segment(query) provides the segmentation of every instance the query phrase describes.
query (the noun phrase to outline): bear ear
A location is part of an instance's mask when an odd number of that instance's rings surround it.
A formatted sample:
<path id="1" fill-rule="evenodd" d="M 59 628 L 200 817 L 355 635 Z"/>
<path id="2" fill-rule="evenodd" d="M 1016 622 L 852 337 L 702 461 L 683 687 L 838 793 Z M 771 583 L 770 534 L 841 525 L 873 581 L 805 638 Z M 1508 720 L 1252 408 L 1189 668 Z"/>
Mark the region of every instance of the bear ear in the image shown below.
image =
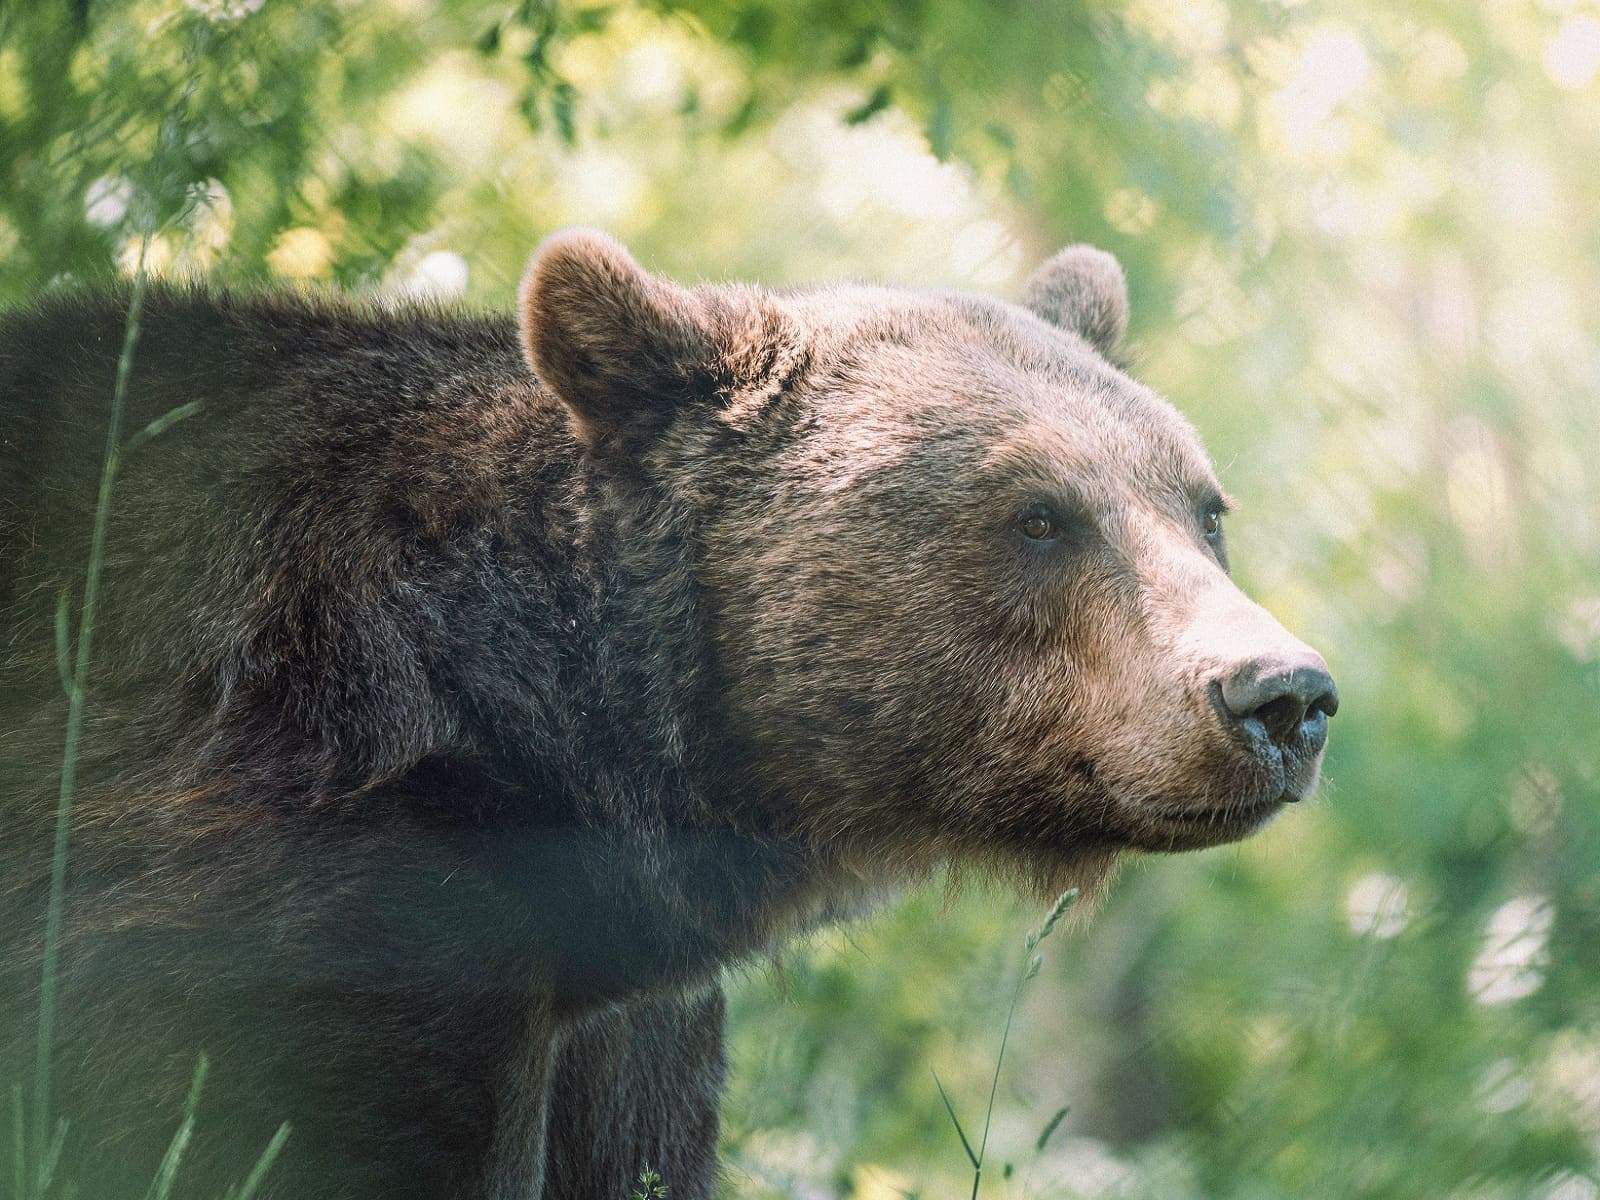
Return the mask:
<path id="1" fill-rule="evenodd" d="M 1126 330 L 1128 310 L 1127 284 L 1121 266 L 1111 254 L 1087 245 L 1075 245 L 1059 251 L 1035 270 L 1024 287 L 1024 304 L 1039 317 L 1079 335 L 1108 357 L 1116 352 Z"/>
<path id="2" fill-rule="evenodd" d="M 521 285 L 519 312 L 523 351 L 535 375 L 569 408 L 578 437 L 592 448 L 644 442 L 665 426 L 693 388 L 694 365 L 705 361 L 709 353 L 707 321 L 695 294 L 646 273 L 622 245 L 599 231 L 576 229 L 552 234 L 535 252 Z"/>
<path id="3" fill-rule="evenodd" d="M 520 290 L 520 330 L 525 357 L 536 375 L 568 408 L 578 438 L 599 455 L 638 456 L 689 403 L 709 403 L 730 421 L 779 387 L 802 357 L 797 327 L 769 296 L 751 288 L 719 287 L 691 290 L 647 274 L 618 242 L 597 230 L 574 229 L 552 235 L 535 251 Z"/>

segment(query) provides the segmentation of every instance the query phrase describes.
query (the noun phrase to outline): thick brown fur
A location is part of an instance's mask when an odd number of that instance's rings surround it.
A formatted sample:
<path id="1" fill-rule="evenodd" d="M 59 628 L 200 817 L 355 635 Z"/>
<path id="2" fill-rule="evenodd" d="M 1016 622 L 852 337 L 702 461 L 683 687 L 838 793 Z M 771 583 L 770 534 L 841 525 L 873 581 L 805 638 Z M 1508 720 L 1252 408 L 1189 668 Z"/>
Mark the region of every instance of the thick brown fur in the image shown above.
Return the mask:
<path id="1" fill-rule="evenodd" d="M 602 234 L 567 233 L 546 244 L 527 273 L 519 319 L 159 285 L 148 296 L 128 394 L 130 431 L 195 400 L 201 410 L 127 455 L 116 484 L 73 826 L 57 1060 L 80 1195 L 135 1195 L 172 1134 L 198 1053 L 212 1062 L 196 1138 L 175 1195 L 210 1196 L 238 1177 L 282 1120 L 294 1133 L 265 1195 L 292 1199 L 622 1197 L 643 1166 L 659 1169 L 677 1200 L 710 1194 L 722 1060 L 717 970 L 945 861 L 970 864 L 1041 889 L 1100 878 L 1122 848 L 1177 849 L 1241 837 L 1314 780 L 1318 746 L 1269 760 L 1217 720 L 1207 683 L 1242 652 L 1289 638 L 1237 592 L 1199 522 L 1220 493 L 1194 432 L 1167 404 L 1108 363 L 1125 318 L 1120 274 L 1080 249 L 1049 265 L 1029 287 L 1039 313 L 976 297 L 852 286 L 782 294 L 746 287 L 683 288 L 650 276 Z M 58 594 L 78 595 L 128 292 L 58 291 L 0 319 L 0 1012 L 4 1079 L 28 1075 L 64 702 L 52 646 Z M 1017 517 L 1044 502 L 1060 522 L 1047 546 L 1020 535 Z"/>

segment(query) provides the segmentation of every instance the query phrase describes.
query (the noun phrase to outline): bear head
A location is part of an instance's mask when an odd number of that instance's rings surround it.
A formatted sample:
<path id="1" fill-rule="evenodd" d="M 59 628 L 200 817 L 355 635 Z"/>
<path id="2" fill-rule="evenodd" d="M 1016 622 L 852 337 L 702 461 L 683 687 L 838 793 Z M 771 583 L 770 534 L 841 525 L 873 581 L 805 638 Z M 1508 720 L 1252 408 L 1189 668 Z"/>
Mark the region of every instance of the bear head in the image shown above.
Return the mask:
<path id="1" fill-rule="evenodd" d="M 1244 595 L 1230 577 L 1222 520 L 1230 507 L 1195 430 L 1170 404 L 1114 363 L 1128 311 L 1123 273 L 1111 255 L 1081 245 L 1062 251 L 1034 272 L 1020 306 L 966 294 L 845 285 L 781 292 L 738 286 L 682 287 L 645 273 L 618 243 L 591 231 L 558 233 L 536 253 L 522 287 L 521 320 L 526 355 L 539 380 L 566 405 L 575 435 L 598 472 L 667 495 L 692 518 L 696 584 L 718 701 L 738 752 L 726 769 L 740 784 L 729 803 L 875 877 L 949 861 L 997 866 L 1048 887 L 1095 877 L 1120 849 L 1182 850 L 1240 838 L 1314 789 L 1336 693 L 1323 660 Z"/>

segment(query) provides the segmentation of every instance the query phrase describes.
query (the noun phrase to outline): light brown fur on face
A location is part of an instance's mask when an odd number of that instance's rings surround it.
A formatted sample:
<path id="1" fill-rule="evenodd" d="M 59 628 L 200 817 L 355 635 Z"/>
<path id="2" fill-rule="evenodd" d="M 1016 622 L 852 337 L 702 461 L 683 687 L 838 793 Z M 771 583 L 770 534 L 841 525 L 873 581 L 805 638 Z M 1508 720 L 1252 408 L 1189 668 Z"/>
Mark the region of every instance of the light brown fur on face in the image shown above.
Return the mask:
<path id="1" fill-rule="evenodd" d="M 529 359 L 557 392 L 577 396 L 575 426 L 626 441 L 630 423 L 659 430 L 644 453 L 650 471 L 700 513 L 701 577 L 728 719 L 743 746 L 755 815 L 881 877 L 949 861 L 986 864 L 1051 885 L 1100 870 L 1123 848 L 1181 850 L 1243 837 L 1315 786 L 1321 734 L 1267 745 L 1223 709 L 1219 683 L 1251 658 L 1316 659 L 1231 583 L 1219 539 L 1206 537 L 1207 515 L 1226 506 L 1199 437 L 1170 404 L 1111 364 L 1126 324 L 1126 288 L 1115 259 L 1089 247 L 1070 247 L 1044 264 L 1025 287 L 1026 308 L 966 295 L 845 286 L 779 295 L 745 289 L 676 287 L 649 277 L 614 244 L 565 237 L 530 269 L 525 329 L 541 329 L 540 295 L 559 295 L 566 322 L 546 352 L 533 334 Z M 709 405 L 663 408 L 662 361 L 684 363 L 722 382 Z M 563 376 L 586 341 L 606 346 L 607 379 L 638 397 Z M 1060 535 L 1042 545 L 1021 534 L 1019 518 L 1047 509 Z M 586 284 L 540 288 L 549 277 Z"/>
<path id="2" fill-rule="evenodd" d="M 964 297 L 869 294 L 798 297 L 791 302 L 813 335 L 815 367 L 785 401 L 793 431 L 708 529 L 707 570 L 732 705 L 754 743 L 770 800 L 819 842 L 853 846 L 880 866 L 977 859 L 1048 878 L 1094 869 L 1119 848 L 1181 849 L 1234 839 L 1259 827 L 1286 794 L 1309 791 L 1316 763 L 1263 766 L 1224 729 L 1208 695 L 1209 680 L 1240 656 L 1291 639 L 1237 590 L 1201 530 L 1201 509 L 1221 492 L 1195 432 L 1165 401 L 1111 366 L 1085 341 L 1007 305 Z M 1074 523 L 1066 543 L 1042 554 L 1016 535 L 1016 515 L 1042 499 Z"/>

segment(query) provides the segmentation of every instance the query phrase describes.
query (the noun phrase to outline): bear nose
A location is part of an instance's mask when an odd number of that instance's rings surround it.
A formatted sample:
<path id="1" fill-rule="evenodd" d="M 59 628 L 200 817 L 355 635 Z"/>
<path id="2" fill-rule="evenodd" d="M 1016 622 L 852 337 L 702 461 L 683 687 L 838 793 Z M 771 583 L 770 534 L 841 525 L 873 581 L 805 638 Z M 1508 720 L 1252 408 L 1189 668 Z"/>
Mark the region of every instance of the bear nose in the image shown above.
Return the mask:
<path id="1" fill-rule="evenodd" d="M 1318 750 L 1326 739 L 1326 720 L 1338 710 L 1338 693 L 1323 658 L 1309 651 L 1305 655 L 1260 657 L 1243 662 L 1220 680 L 1221 702 L 1228 716 L 1241 725 L 1257 722 L 1273 741 L 1281 744 L 1302 735 Z"/>

